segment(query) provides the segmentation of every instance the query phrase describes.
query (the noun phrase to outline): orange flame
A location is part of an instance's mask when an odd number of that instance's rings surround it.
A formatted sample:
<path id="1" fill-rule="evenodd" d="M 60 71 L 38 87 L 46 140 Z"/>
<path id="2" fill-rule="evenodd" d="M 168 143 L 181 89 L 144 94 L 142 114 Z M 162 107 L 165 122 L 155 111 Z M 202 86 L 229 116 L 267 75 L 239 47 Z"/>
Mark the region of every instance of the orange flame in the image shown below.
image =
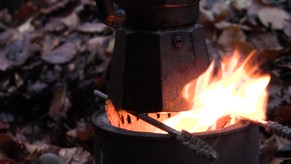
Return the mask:
<path id="1" fill-rule="evenodd" d="M 239 52 L 235 51 L 232 56 L 224 58 L 220 66 L 215 74 L 213 73 L 215 69 L 215 64 L 213 61 L 207 70 L 195 80 L 192 81 L 184 86 L 182 93 L 182 95 L 192 107 L 189 111 L 181 112 L 173 117 L 164 121 L 164 123 L 178 130 L 182 130 L 183 129 L 192 132 L 197 132 L 206 131 L 212 128 L 219 119 L 225 116 L 242 116 L 257 120 L 261 120 L 265 119 L 265 112 L 267 100 L 267 95 L 266 88 L 270 80 L 270 75 L 263 75 L 258 72 L 258 66 L 252 63 L 255 56 L 255 52 L 251 54 L 245 59 L 243 63 L 240 63 L 241 58 Z M 231 124 L 235 123 L 235 117 L 231 117 Z"/>

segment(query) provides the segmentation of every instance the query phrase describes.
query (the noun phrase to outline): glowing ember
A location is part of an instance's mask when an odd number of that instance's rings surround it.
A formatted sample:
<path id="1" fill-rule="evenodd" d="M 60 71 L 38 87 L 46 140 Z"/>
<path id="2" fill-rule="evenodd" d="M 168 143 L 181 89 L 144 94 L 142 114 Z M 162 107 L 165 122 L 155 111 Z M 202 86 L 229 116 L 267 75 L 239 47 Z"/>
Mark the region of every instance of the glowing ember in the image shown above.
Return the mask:
<path id="1" fill-rule="evenodd" d="M 230 125 L 236 122 L 235 117 L 229 117 L 230 116 L 242 116 L 257 120 L 265 120 L 265 113 L 267 98 L 266 88 L 270 80 L 270 75 L 262 75 L 257 71 L 258 65 L 253 65 L 253 60 L 255 53 L 250 54 L 241 64 L 240 54 L 236 50 L 231 57 L 227 57 L 223 59 L 220 67 L 214 74 L 214 61 L 204 73 L 195 80 L 192 81 L 185 86 L 182 92 L 182 96 L 192 105 L 191 110 L 183 112 L 181 112 L 175 116 L 163 121 L 166 124 L 178 130 L 182 130 L 183 129 L 192 132 L 198 132 L 216 129 L 216 124 L 218 120 L 226 116 L 231 119 L 227 124 Z"/>

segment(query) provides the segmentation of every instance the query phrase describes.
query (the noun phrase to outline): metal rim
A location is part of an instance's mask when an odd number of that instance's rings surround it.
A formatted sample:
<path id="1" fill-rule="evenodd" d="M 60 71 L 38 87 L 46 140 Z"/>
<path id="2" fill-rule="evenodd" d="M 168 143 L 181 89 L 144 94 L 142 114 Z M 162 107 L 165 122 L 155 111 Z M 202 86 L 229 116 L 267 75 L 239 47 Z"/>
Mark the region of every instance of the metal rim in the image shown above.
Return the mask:
<path id="1" fill-rule="evenodd" d="M 146 132 L 142 132 L 132 131 L 116 127 L 111 125 L 108 120 L 105 111 L 100 111 L 93 114 L 92 119 L 93 125 L 103 130 L 114 133 L 118 133 L 120 135 L 125 135 L 139 137 L 160 138 L 168 138 L 172 137 L 171 135 L 167 134 L 154 133 Z M 228 135 L 233 133 L 237 133 L 246 129 L 250 126 L 250 123 L 242 122 L 230 126 L 225 128 L 221 130 L 215 130 L 206 132 L 192 133 L 199 137 L 204 138 L 214 138 L 218 136 Z"/>

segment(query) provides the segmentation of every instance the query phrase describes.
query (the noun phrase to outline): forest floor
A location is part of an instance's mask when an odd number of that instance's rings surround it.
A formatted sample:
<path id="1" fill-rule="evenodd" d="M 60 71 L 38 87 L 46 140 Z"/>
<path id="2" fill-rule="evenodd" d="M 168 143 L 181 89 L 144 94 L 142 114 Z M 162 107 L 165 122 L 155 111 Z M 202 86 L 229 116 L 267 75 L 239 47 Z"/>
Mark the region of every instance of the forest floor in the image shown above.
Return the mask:
<path id="1" fill-rule="evenodd" d="M 0 1 L 0 163 L 6 162 L 15 163 L 32 163 L 44 153 L 54 153 L 67 163 L 94 163 L 93 128 L 90 118 L 93 113 L 100 108 L 100 104 L 93 94 L 93 90 L 97 89 L 106 92 L 108 88 L 108 71 L 114 43 L 114 30 L 106 26 L 97 19 L 97 8 L 94 0 L 15 0 L 13 1 Z M 267 119 L 276 121 L 287 126 L 291 125 L 291 53 L 290 49 L 291 35 L 291 0 L 202 0 L 200 8 L 200 23 L 204 28 L 209 53 L 213 59 L 219 59 L 237 48 L 244 56 L 256 49 L 266 62 L 261 68 L 272 76 L 268 89 L 269 98 L 267 109 Z M 283 147 L 291 149 L 288 141 L 262 130 L 260 151 L 261 163 L 267 164 L 272 163 L 291 163 L 285 158 L 274 158 L 275 152 Z M 288 159 L 291 155 L 291 151 L 284 154 Z"/>

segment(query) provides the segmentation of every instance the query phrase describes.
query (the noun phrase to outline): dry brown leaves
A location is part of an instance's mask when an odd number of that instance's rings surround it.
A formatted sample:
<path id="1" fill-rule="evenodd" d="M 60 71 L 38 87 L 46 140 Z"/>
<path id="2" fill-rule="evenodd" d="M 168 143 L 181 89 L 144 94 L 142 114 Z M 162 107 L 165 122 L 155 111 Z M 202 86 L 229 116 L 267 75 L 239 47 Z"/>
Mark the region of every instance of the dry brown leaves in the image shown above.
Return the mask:
<path id="1" fill-rule="evenodd" d="M 103 89 L 105 84 L 105 77 L 112 50 L 113 32 L 96 18 L 96 6 L 94 0 L 66 0 L 62 1 L 50 0 L 29 0 L 21 2 L 20 8 L 0 10 L 0 163 L 5 162 L 15 163 L 22 162 L 32 163 L 43 154 L 50 153 L 57 154 L 65 163 L 93 163 L 93 127 L 90 123 L 90 115 L 97 107 L 92 93 L 94 89 Z M 74 136 L 66 135 L 73 131 Z"/>
<path id="2" fill-rule="evenodd" d="M 11 9 L 4 9 L 0 11 L 0 122 L 0 142 L 1 151 L 0 156 L 0 162 L 18 162 L 17 158 L 23 161 L 32 162 L 38 157 L 45 153 L 55 153 L 68 163 L 92 163 L 92 139 L 93 129 L 88 119 L 84 118 L 84 113 L 95 110 L 93 94 L 93 89 L 103 89 L 105 84 L 105 76 L 113 43 L 111 30 L 98 21 L 96 17 L 96 8 L 94 0 L 66 0 L 62 1 L 52 0 L 27 0 L 19 8 L 11 13 Z M 290 52 L 291 22 L 290 18 L 291 2 L 286 0 L 277 1 L 273 0 L 234 0 L 230 1 L 218 0 L 201 0 L 201 7 L 200 22 L 204 27 L 209 53 L 216 59 L 237 48 L 244 54 L 248 54 L 251 50 L 256 49 L 260 50 L 262 57 L 268 60 L 268 64 L 265 69 L 273 75 L 269 89 L 270 95 L 268 109 L 269 118 L 287 123 L 291 123 L 289 115 L 290 111 L 291 61 Z M 270 139 L 271 146 L 263 145 L 261 149 L 269 158 L 279 145 L 272 146 L 275 141 Z M 19 152 L 18 145 L 23 145 L 25 151 Z M 15 130 L 14 137 L 8 132 Z M 63 148 L 54 144 L 62 145 L 70 148 Z M 16 130 L 11 127 L 18 127 L 20 123 L 21 127 Z M 82 148 L 79 144 L 84 144 Z"/>
<path id="3" fill-rule="evenodd" d="M 93 162 L 92 156 L 91 156 L 89 152 L 86 151 L 81 148 L 64 148 L 59 151 L 59 156 L 63 159 L 65 163 L 76 164 L 84 164 Z"/>
<path id="4" fill-rule="evenodd" d="M 34 155 L 35 156 L 26 157 L 26 159 L 35 158 L 36 158 L 42 155 L 53 154 L 54 154 L 57 156 L 55 157 L 53 156 L 48 156 L 52 158 L 58 159 L 57 157 L 60 157 L 61 161 L 65 162 L 63 163 L 78 164 L 85 164 L 92 163 L 93 161 L 92 155 L 87 151 L 80 147 L 66 148 L 61 148 L 56 146 L 50 145 L 44 144 L 46 143 L 38 144 L 30 144 L 26 143 L 24 146 L 29 153 Z"/>
<path id="5" fill-rule="evenodd" d="M 50 51 L 44 51 L 42 54 L 42 59 L 47 62 L 53 64 L 62 64 L 66 63 L 70 61 L 77 55 L 78 51 L 78 44 L 68 42 L 61 45 Z"/>
<path id="6" fill-rule="evenodd" d="M 205 0 L 201 0 L 201 23 L 204 25 L 207 38 L 212 41 L 208 43 L 214 44 L 216 48 L 220 51 L 219 55 L 223 55 L 232 50 L 238 47 L 245 47 L 242 49 L 256 49 L 264 51 L 266 50 L 279 51 L 280 54 L 289 50 L 289 43 L 290 39 L 287 39 L 290 35 L 290 15 L 283 7 L 273 5 L 272 3 L 258 0 L 243 1 L 241 0 L 227 1 L 213 0 L 215 1 Z M 282 40 L 281 37 L 286 37 L 285 43 L 282 44 Z M 250 51 L 248 50 L 244 52 Z M 274 31 L 279 30 L 281 31 Z M 278 36 L 283 35 L 285 36 Z"/>
<path id="7" fill-rule="evenodd" d="M 277 30 L 282 30 L 287 22 L 290 21 L 290 14 L 284 10 L 280 8 L 274 7 L 263 7 L 258 10 L 258 17 L 265 27 L 270 27 Z"/>
<path id="8" fill-rule="evenodd" d="M 74 140 L 76 140 L 82 142 L 89 142 L 93 140 L 93 129 L 94 131 L 92 123 L 86 122 L 84 120 L 80 120 L 82 121 L 77 122 L 77 127 L 67 132 L 67 136 Z"/>
<path id="9" fill-rule="evenodd" d="M 59 115 L 65 115 L 67 111 L 71 105 L 69 98 L 68 98 L 65 86 L 61 84 L 60 84 L 54 88 L 52 97 L 51 104 L 49 110 L 48 115 L 53 118 L 57 117 Z"/>
<path id="10" fill-rule="evenodd" d="M 0 150 L 1 154 L 7 156 L 7 158 L 12 158 L 10 159 L 18 160 L 20 157 L 20 146 L 17 141 L 15 141 L 11 133 L 0 133 Z"/>

